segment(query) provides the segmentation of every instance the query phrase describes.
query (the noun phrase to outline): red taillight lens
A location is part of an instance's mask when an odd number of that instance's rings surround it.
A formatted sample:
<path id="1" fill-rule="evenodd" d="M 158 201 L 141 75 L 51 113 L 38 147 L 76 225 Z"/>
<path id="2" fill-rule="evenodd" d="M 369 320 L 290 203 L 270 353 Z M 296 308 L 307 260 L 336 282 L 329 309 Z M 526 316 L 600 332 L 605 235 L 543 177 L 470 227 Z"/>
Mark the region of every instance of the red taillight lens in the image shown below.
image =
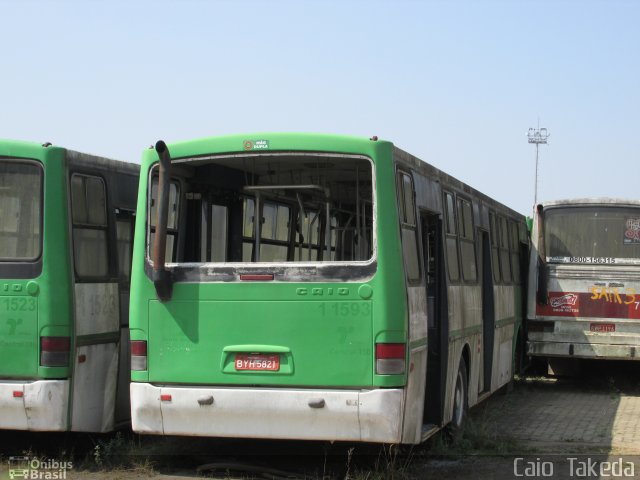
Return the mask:
<path id="1" fill-rule="evenodd" d="M 405 363 L 406 347 L 404 343 L 380 343 L 376 345 L 376 374 L 404 374 L 405 370 Z"/>
<path id="2" fill-rule="evenodd" d="M 399 359 L 397 358 L 405 359 L 405 343 L 395 344 L 391 344 L 381 343 L 376 345 L 376 359 Z"/>
<path id="3" fill-rule="evenodd" d="M 141 356 L 146 356 L 147 354 L 147 342 L 145 341 L 131 341 L 131 353 L 132 355 Z"/>
<path id="4" fill-rule="evenodd" d="M 131 346 L 131 370 L 139 371 L 143 370 L 147 370 L 147 341 L 141 340 L 133 340 L 130 342 Z"/>
<path id="5" fill-rule="evenodd" d="M 274 280 L 274 275 L 272 274 L 241 274 L 240 276 L 240 280 L 243 281 L 270 281 Z"/>
<path id="6" fill-rule="evenodd" d="M 70 339 L 69 337 L 48 337 L 40 337 L 40 365 L 47 367 L 65 367 L 69 365 Z"/>

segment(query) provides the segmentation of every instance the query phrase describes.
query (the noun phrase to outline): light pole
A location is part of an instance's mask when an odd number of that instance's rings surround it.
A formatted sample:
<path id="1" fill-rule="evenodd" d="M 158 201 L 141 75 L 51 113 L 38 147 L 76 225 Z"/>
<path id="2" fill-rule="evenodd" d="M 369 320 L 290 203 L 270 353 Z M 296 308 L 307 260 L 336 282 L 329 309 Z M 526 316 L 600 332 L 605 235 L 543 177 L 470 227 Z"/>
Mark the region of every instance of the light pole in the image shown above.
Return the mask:
<path id="1" fill-rule="evenodd" d="M 538 150 L 540 144 L 548 144 L 547 140 L 550 135 L 546 128 L 539 128 L 529 128 L 527 136 L 528 136 L 528 143 L 535 144 L 536 148 L 535 176 L 534 199 L 534 209 L 537 202 L 538 180 L 538 157 L 539 153 Z"/>

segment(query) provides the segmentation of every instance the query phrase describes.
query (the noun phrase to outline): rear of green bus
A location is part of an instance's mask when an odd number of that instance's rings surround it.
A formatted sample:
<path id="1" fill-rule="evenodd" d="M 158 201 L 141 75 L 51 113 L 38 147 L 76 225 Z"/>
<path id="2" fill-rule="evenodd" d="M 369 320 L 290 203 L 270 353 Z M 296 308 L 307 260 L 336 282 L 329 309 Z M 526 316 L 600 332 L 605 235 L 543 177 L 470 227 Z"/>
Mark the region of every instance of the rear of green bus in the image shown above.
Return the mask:
<path id="1" fill-rule="evenodd" d="M 153 434 L 387 442 L 396 443 L 401 439 L 407 368 L 407 310 L 397 213 L 391 143 L 373 139 L 301 134 L 268 134 L 214 138 L 157 146 L 143 155 L 134 251 L 130 321 L 132 362 L 132 424 L 134 431 Z M 159 173 L 158 154 L 171 156 L 170 169 Z M 164 251 L 153 252 L 156 243 Z"/>
<path id="2" fill-rule="evenodd" d="M 11 141 L 0 141 L 0 429 L 39 430 L 66 430 L 68 423 L 69 393 L 69 367 L 71 306 L 69 243 L 66 186 L 64 176 L 64 150 L 56 147 Z"/>

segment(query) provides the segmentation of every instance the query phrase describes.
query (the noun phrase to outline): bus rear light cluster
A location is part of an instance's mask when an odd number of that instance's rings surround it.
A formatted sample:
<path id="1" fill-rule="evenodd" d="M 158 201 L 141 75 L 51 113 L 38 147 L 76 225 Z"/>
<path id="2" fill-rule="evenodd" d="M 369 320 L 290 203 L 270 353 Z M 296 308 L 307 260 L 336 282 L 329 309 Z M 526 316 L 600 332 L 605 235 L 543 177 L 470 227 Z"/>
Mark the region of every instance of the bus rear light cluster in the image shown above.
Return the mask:
<path id="1" fill-rule="evenodd" d="M 376 374 L 404 374 L 406 366 L 405 355 L 406 351 L 404 343 L 378 343 L 376 346 Z"/>
<path id="2" fill-rule="evenodd" d="M 147 341 L 141 340 L 131 340 L 131 370 L 140 371 L 147 370 Z"/>
<path id="3" fill-rule="evenodd" d="M 70 349 L 70 337 L 61 337 L 45 336 L 40 338 L 40 365 L 46 367 L 66 367 L 69 365 Z"/>

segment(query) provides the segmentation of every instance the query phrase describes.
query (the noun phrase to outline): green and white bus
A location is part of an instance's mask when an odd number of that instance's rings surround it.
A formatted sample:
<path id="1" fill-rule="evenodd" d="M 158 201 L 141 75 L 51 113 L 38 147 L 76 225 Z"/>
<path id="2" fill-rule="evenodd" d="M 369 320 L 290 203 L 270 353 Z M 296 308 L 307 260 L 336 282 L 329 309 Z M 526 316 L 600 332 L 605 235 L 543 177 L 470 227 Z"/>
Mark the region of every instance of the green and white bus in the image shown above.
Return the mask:
<path id="1" fill-rule="evenodd" d="M 514 353 L 523 315 L 522 262 L 526 263 L 527 235 L 524 217 L 384 140 L 308 134 L 262 134 L 209 138 L 166 145 L 161 141 L 143 154 L 138 202 L 131 293 L 132 428 L 137 432 L 154 434 L 407 443 L 419 443 L 448 423 L 456 431 L 462 427 L 467 409 L 512 380 Z"/>
<path id="2" fill-rule="evenodd" d="M 128 324 L 128 306 L 131 251 L 139 166 L 76 152 L 55 146 L 3 140 L 0 144 L 0 429 L 47 431 L 78 431 L 105 432 L 129 421 L 128 381 L 129 373 Z"/>
<path id="3" fill-rule="evenodd" d="M 640 201 L 608 198 L 586 198 L 544 202 L 537 206 L 533 221 L 527 326 L 527 354 L 545 360 L 551 374 L 572 374 L 580 368 L 580 359 L 640 360 Z"/>

